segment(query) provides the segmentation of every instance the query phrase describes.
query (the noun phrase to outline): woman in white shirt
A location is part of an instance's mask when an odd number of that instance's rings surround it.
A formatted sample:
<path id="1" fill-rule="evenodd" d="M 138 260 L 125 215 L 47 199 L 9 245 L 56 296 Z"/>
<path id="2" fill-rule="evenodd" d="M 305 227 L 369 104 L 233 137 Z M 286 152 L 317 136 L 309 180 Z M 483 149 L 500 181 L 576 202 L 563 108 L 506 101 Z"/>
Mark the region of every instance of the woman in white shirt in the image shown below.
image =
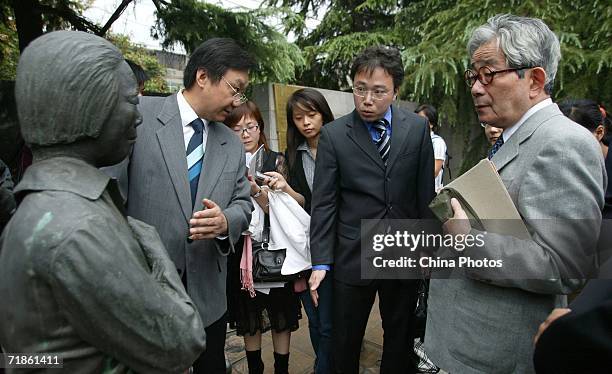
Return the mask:
<path id="1" fill-rule="evenodd" d="M 436 193 L 443 187 L 442 179 L 443 180 L 444 165 L 447 155 L 447 147 L 445 142 L 442 137 L 437 134 L 439 128 L 438 123 L 438 117 L 437 110 L 432 105 L 426 104 L 421 104 L 415 111 L 418 115 L 427 119 L 429 124 L 430 132 L 434 153 L 434 164 L 435 186 Z"/>

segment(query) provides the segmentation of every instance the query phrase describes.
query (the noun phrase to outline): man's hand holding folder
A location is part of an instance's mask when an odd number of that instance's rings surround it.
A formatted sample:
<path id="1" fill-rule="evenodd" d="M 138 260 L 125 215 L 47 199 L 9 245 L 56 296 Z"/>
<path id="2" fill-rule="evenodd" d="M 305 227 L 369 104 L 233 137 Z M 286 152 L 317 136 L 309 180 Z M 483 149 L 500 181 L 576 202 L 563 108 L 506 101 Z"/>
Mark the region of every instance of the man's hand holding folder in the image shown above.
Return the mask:
<path id="1" fill-rule="evenodd" d="M 472 228 L 468 216 L 457 199 L 452 197 L 451 201 L 451 205 L 454 215 L 445 222 L 442 227 L 445 233 L 454 234 L 452 235 L 468 234 Z"/>

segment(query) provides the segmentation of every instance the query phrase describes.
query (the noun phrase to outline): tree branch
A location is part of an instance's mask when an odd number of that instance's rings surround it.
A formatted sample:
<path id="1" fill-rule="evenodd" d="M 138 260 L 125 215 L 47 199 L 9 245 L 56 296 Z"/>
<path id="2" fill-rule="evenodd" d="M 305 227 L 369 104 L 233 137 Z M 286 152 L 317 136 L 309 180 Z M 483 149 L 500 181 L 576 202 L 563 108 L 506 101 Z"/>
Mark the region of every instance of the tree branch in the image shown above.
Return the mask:
<path id="1" fill-rule="evenodd" d="M 152 0 L 158 12 L 162 11 L 161 10 L 162 4 L 169 7 L 170 3 L 164 0 Z"/>
<path id="2" fill-rule="evenodd" d="M 133 0 L 123 0 L 122 2 L 111 16 L 104 26 L 96 33 L 99 36 L 103 37 L 110 28 L 113 23 L 120 17 L 123 12 L 127 7 Z"/>
<path id="3" fill-rule="evenodd" d="M 60 17 L 68 22 L 78 30 L 88 32 L 92 31 L 95 32 L 99 31 L 99 27 L 87 19 L 79 15 L 72 9 L 65 4 L 61 4 L 57 7 L 47 6 L 47 5 L 38 3 L 37 6 L 41 14 L 51 14 Z"/>

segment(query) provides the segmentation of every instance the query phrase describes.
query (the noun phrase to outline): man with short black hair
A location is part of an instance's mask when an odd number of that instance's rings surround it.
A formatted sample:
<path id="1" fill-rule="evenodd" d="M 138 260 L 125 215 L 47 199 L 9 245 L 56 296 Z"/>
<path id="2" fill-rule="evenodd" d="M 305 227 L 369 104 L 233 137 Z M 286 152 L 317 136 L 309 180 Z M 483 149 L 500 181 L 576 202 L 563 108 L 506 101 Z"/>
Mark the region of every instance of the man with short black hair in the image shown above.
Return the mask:
<path id="1" fill-rule="evenodd" d="M 431 217 L 428 205 L 434 196 L 434 165 L 433 150 L 427 121 L 413 113 L 406 112 L 393 105 L 404 77 L 404 73 L 400 53 L 394 48 L 378 46 L 365 49 L 354 61 L 352 70 L 355 111 L 322 127 L 318 148 L 312 197 L 311 246 L 313 270 L 310 280 L 311 293 L 316 306 L 318 285 L 332 268 L 334 280 L 333 331 L 332 342 L 336 373 L 358 373 L 360 350 L 369 315 L 375 298 L 378 293 L 384 338 L 381 373 L 415 373 L 417 361 L 413 351 L 413 327 L 416 298 L 416 280 L 361 280 L 360 247 L 361 219 L 414 219 Z"/>
<path id="2" fill-rule="evenodd" d="M 194 373 L 225 373 L 226 289 L 227 256 L 243 231 L 248 228 L 252 206 L 250 198 L 250 186 L 245 176 L 246 170 L 244 150 L 240 140 L 222 122 L 231 110 L 247 100 L 243 93 L 248 84 L 248 72 L 255 64 L 250 57 L 234 40 L 226 38 L 213 38 L 203 43 L 192 53 L 184 72 L 184 89 L 166 98 L 142 97 L 140 108 L 144 118 L 130 159 L 127 204 L 128 213 L 156 227 L 164 243 L 201 315 L 207 334 L 207 349 L 194 364 Z"/>

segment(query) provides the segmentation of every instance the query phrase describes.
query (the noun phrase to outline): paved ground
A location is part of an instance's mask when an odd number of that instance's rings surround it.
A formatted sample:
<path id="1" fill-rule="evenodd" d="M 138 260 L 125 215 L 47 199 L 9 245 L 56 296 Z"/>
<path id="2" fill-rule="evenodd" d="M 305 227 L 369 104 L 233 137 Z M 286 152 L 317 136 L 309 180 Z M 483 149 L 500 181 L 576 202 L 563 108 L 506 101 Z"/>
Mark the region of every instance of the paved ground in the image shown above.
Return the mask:
<path id="1" fill-rule="evenodd" d="M 361 356 L 361 374 L 378 374 L 382 349 L 382 329 L 377 300 L 371 311 L 365 336 L 363 350 Z M 290 355 L 289 372 L 293 374 L 311 374 L 314 361 L 314 353 L 312 349 L 308 332 L 306 313 L 302 311 L 303 318 L 300 322 L 300 328 L 292 334 Z M 240 374 L 248 374 L 247 362 L 244 350 L 243 339 L 233 334 L 226 341 L 226 353 L 233 366 L 233 373 Z M 273 374 L 273 351 L 270 331 L 262 337 L 262 358 L 265 364 L 265 374 Z"/>

